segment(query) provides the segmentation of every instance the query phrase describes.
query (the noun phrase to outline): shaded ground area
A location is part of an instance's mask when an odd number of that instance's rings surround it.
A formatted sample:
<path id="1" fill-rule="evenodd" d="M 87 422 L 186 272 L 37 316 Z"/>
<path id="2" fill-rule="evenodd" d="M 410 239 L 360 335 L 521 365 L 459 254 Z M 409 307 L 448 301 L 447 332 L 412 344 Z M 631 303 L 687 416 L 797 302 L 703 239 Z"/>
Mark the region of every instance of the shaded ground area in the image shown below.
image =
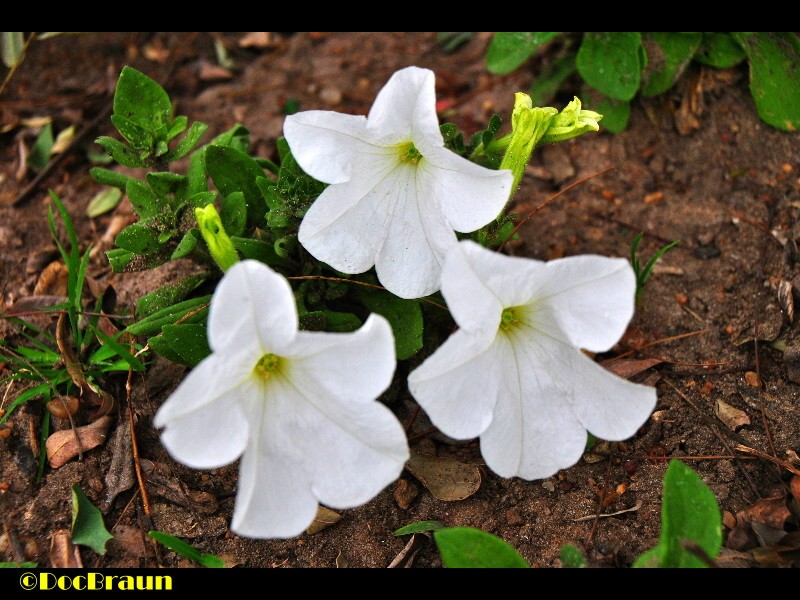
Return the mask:
<path id="1" fill-rule="evenodd" d="M 514 207 L 524 217 L 564 187 L 606 169 L 611 169 L 574 187 L 529 218 L 509 251 L 541 260 L 584 253 L 626 257 L 635 233 L 646 232 L 640 250 L 645 258 L 669 241 L 682 241 L 656 268 L 628 333 L 614 350 L 597 359 L 659 389 L 657 411 L 634 438 L 621 444 L 602 444 L 577 464 L 544 481 L 503 480 L 482 467 L 477 442 L 454 445 L 431 433 L 424 414 L 415 419 L 410 433 L 413 448 L 422 455 L 453 458 L 480 468 L 479 491 L 460 501 L 440 501 L 410 472 L 366 506 L 341 512 L 341 521 L 317 533 L 290 540 L 260 541 L 239 538 L 228 531 L 239 465 L 199 473 L 171 461 L 150 422 L 157 408 L 181 380 L 185 370 L 158 358 L 144 376 L 133 377 L 131 396 L 139 454 L 146 466 L 154 526 L 221 556 L 230 564 L 251 567 L 387 567 L 408 541 L 391 535 L 400 525 L 427 519 L 480 528 L 504 538 L 535 566 L 557 566 L 561 545 L 569 542 L 585 550 L 590 566 L 625 566 L 656 543 L 660 527 L 661 482 L 668 457 L 685 457 L 711 487 L 726 514 L 724 565 L 788 564 L 772 548 L 782 534 L 796 532 L 800 511 L 789 487 L 800 444 L 800 345 L 792 304 L 799 291 L 800 139 L 760 123 L 753 108 L 745 70 L 719 71 L 693 68 L 684 82 L 666 98 L 635 104 L 629 130 L 617 136 L 601 132 L 537 151 Z M 109 104 L 118 72 L 126 63 L 154 77 L 177 102 L 177 112 L 211 125 L 204 141 L 240 121 L 250 128 L 257 155 L 272 157 L 288 99 L 298 100 L 301 110 L 321 108 L 365 115 L 378 91 L 395 70 L 412 64 L 436 71 L 440 115 L 471 136 L 495 111 L 508 123 L 514 92 L 527 89 L 547 56 L 506 77 L 490 76 L 482 62 L 489 34 L 479 34 L 451 55 L 437 46 L 435 33 L 273 35 L 241 48 L 242 34 L 96 34 L 36 42 L 0 102 L 0 283 L 6 308 L 32 292 L 55 252 L 46 223 L 47 187 L 54 189 L 67 204 L 83 243 L 99 244 L 109 227 L 134 220 L 126 199 L 113 213 L 89 220 L 84 209 L 99 187 L 89 177 L 86 151 L 97 134 L 113 134 L 107 117 L 91 122 Z M 35 481 L 35 451 L 42 405 L 31 401 L 10 420 L 11 430 L 0 441 L 0 556 L 5 560 L 33 560 L 49 566 L 52 532 L 71 523 L 70 486 L 78 481 L 91 499 L 102 507 L 117 438 L 125 428 L 115 416 L 109 442 Z M 154 566 L 152 547 L 142 543 L 142 512 L 136 484 L 105 507 L 105 522 L 116 535 L 105 558 L 82 549 L 86 566 Z M 13 204 L 35 175 L 20 168 L 20 158 L 36 136 L 28 118 L 52 116 L 56 131 L 73 124 L 88 134 L 21 203 Z M 122 306 L 193 268 L 180 262 L 145 274 L 114 275 L 99 251 L 88 270 L 98 286 L 112 284 Z M 413 566 L 441 566 L 434 544 L 422 540 Z M 215 61 L 214 39 L 224 43 L 239 69 L 226 72 Z M 417 405 L 403 396 L 391 405 L 403 422 L 409 420 Z M 0 337 L 19 342 L 14 324 L 0 319 Z M 162 552 L 161 564 L 192 566 L 171 552 Z M 2 386 L 2 406 L 6 407 L 21 389 Z M 733 430 L 730 415 L 749 422 Z M 553 101 L 560 108 L 572 97 L 567 93 Z M 766 459 L 737 449 L 737 444 L 761 453 Z M 124 398 L 124 376 L 113 391 Z M 687 97 L 695 111 L 684 111 Z"/>

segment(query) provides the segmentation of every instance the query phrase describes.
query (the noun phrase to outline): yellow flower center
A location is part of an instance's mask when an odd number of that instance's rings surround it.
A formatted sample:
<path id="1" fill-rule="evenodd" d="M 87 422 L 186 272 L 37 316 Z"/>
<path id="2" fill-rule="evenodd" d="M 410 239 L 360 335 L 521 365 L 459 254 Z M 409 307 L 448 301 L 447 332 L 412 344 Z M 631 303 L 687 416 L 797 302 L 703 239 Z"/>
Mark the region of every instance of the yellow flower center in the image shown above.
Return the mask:
<path id="1" fill-rule="evenodd" d="M 413 165 L 417 165 L 423 157 L 413 144 L 413 142 L 408 142 L 398 146 L 398 152 L 401 161 Z"/>
<path id="2" fill-rule="evenodd" d="M 521 307 L 510 307 L 503 310 L 500 323 L 500 327 L 503 331 L 508 332 L 520 325 L 521 321 Z"/>
<path id="3" fill-rule="evenodd" d="M 266 353 L 260 358 L 253 369 L 253 374 L 257 377 L 266 381 L 267 380 L 278 372 L 283 362 L 283 358 L 270 353 Z"/>

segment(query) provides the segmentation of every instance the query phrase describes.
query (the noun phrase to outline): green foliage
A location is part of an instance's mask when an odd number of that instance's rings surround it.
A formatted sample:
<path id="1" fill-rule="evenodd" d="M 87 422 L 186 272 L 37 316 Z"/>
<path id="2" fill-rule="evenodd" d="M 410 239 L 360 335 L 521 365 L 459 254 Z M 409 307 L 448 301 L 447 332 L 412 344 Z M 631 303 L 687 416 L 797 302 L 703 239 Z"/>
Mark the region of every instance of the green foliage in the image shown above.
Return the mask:
<path id="1" fill-rule="evenodd" d="M 800 60 L 800 39 L 795 32 L 728 33 L 718 32 L 594 32 L 563 34 L 544 32 L 498 32 L 490 43 L 486 57 L 488 70 L 500 74 L 510 73 L 544 48 L 545 44 L 558 36 L 559 47 L 555 51 L 555 58 L 540 74 L 530 92 L 536 105 L 547 103 L 576 69 L 585 83 L 582 95 L 592 100 L 587 105 L 604 116 L 604 126 L 612 132 L 625 130 L 630 114 L 630 102 L 638 93 L 646 97 L 664 94 L 679 80 L 692 61 L 718 68 L 730 68 L 747 59 L 750 71 L 750 87 L 757 111 L 762 120 L 772 126 L 787 131 L 796 131 L 800 125 L 800 72 L 796 67 Z"/>
<path id="2" fill-rule="evenodd" d="M 47 166 L 51 153 L 52 148 L 54 144 L 54 140 L 52 128 L 52 124 L 48 122 L 42 127 L 32 148 L 28 160 L 28 165 L 35 170 L 40 170 Z"/>
<path id="3" fill-rule="evenodd" d="M 644 232 L 640 232 L 634 239 L 631 245 L 631 262 L 636 278 L 636 288 L 635 299 L 639 303 L 643 288 L 658 260 L 667 252 L 679 244 L 680 240 L 673 241 L 659 249 L 649 260 L 643 269 L 639 260 L 636 256 L 637 249 L 640 242 L 644 235 Z"/>
<path id="4" fill-rule="evenodd" d="M 493 535 L 474 528 L 464 527 L 453 527 L 436 530 L 433 535 L 445 566 L 449 568 L 529 568 L 528 564 L 522 556 L 505 541 Z"/>
<path id="5" fill-rule="evenodd" d="M 499 32 L 494 36 L 488 48 L 486 60 L 489 70 L 497 74 L 508 74 L 515 70 L 524 63 L 527 59 L 548 42 L 558 36 L 559 32 Z"/>
<path id="6" fill-rule="evenodd" d="M 423 347 L 423 318 L 419 301 L 415 299 L 402 299 L 386 291 L 361 288 L 358 292 L 358 297 L 366 308 L 371 312 L 384 316 L 389 322 L 392 328 L 395 340 L 395 352 L 398 360 L 405 360 L 415 355 Z"/>
<path id="7" fill-rule="evenodd" d="M 400 536 L 431 531 L 432 532 L 447 528 L 446 526 L 440 522 L 435 520 L 426 520 L 412 523 L 402 527 L 396 530 L 392 535 Z"/>
<path id="8" fill-rule="evenodd" d="M 759 32 L 757 33 L 734 33 L 733 37 L 741 45 L 749 61 L 750 73 L 750 88 L 758 113 L 762 120 L 772 126 L 785 131 L 797 131 L 800 127 L 800 40 L 795 33 Z"/>
<path id="9" fill-rule="evenodd" d="M 0 568 L 36 568 L 39 564 L 35 562 L 0 562 Z"/>
<path id="10" fill-rule="evenodd" d="M 148 534 L 151 538 L 180 555 L 193 561 L 207 568 L 224 568 L 225 564 L 218 556 L 208 553 L 201 553 L 194 547 L 180 539 L 160 531 L 148 531 Z"/>
<path id="11" fill-rule="evenodd" d="M 586 563 L 585 558 L 581 550 L 572 545 L 566 544 L 561 547 L 560 560 L 563 568 L 586 568 Z"/>
<path id="12" fill-rule="evenodd" d="M 717 557 L 722 545 L 722 526 L 721 513 L 715 496 L 699 476 L 691 469 L 678 460 L 672 460 L 665 474 L 662 509 L 662 528 L 658 546 L 640 556 L 632 566 L 637 567 L 688 568 L 706 567 Z"/>
<path id="13" fill-rule="evenodd" d="M 101 513 L 88 499 L 78 484 L 74 484 L 71 488 L 72 496 L 72 543 L 88 546 L 101 555 L 105 554 L 107 542 L 114 537 L 105 527 Z"/>

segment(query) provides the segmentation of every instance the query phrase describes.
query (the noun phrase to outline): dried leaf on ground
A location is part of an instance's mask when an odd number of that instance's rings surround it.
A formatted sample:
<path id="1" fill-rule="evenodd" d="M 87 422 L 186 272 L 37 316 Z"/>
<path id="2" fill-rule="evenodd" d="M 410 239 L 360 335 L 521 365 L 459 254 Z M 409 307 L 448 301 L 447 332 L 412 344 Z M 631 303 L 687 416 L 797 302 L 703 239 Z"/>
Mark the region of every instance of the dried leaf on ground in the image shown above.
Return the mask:
<path id="1" fill-rule="evenodd" d="M 209 515 L 215 513 L 218 509 L 218 503 L 215 497 L 207 492 L 190 490 L 181 480 L 174 476 L 167 465 L 145 459 L 141 459 L 140 463 L 147 486 L 148 491 L 155 496 L 159 496 L 173 503 L 184 507 L 201 514 Z"/>
<path id="2" fill-rule="evenodd" d="M 341 518 L 340 514 L 323 506 L 319 506 L 317 513 L 312 523 L 306 530 L 307 534 L 312 535 L 337 523 Z"/>
<path id="3" fill-rule="evenodd" d="M 50 564 L 53 568 L 83 568 L 83 564 L 81 558 L 78 547 L 72 543 L 70 530 L 66 529 L 55 529 L 51 536 L 51 543 L 48 556 Z"/>
<path id="4" fill-rule="evenodd" d="M 763 499 L 757 500 L 753 505 L 741 511 L 737 512 L 736 518 L 739 523 L 748 523 L 757 522 L 778 529 L 783 529 L 786 521 L 791 514 L 787 506 L 785 495 L 780 497 Z"/>
<path id="5" fill-rule="evenodd" d="M 109 445 L 112 454 L 112 458 L 105 477 L 106 494 L 100 504 L 101 511 L 107 513 L 117 495 L 131 488 L 135 481 L 133 462 L 130 416 L 127 410 L 120 411 L 118 424 Z"/>
<path id="6" fill-rule="evenodd" d="M 33 291 L 33 296 L 66 296 L 67 292 L 68 270 L 62 261 L 53 261 L 47 265 L 40 275 Z"/>
<path id="7" fill-rule="evenodd" d="M 49 463 L 52 468 L 58 468 L 62 466 L 81 452 L 86 452 L 106 442 L 107 432 L 111 422 L 111 417 L 105 416 L 88 425 L 76 428 L 58 431 L 50 435 L 46 441 L 46 450 Z"/>
<path id="8" fill-rule="evenodd" d="M 647 358 L 645 359 L 626 359 L 605 361 L 601 363 L 606 369 L 619 376 L 628 379 L 654 366 L 663 362 L 661 359 L 653 358 Z"/>
<path id="9" fill-rule="evenodd" d="M 410 568 L 418 552 L 426 543 L 429 538 L 428 534 L 414 533 L 400 552 L 391 562 L 387 568 Z"/>
<path id="10" fill-rule="evenodd" d="M 730 405 L 722 400 L 718 399 L 715 404 L 714 409 L 716 415 L 728 428 L 734 431 L 743 426 L 751 423 L 749 416 L 745 412 Z"/>
<path id="11" fill-rule="evenodd" d="M 348 568 L 349 565 L 349 561 L 340 549 L 335 561 L 336 568 Z"/>
<path id="12" fill-rule="evenodd" d="M 469 465 L 450 458 L 427 456 L 419 454 L 413 450 L 405 467 L 438 499 L 446 501 L 455 501 L 462 500 L 471 496 L 479 489 L 481 482 L 480 469 L 475 465 Z"/>

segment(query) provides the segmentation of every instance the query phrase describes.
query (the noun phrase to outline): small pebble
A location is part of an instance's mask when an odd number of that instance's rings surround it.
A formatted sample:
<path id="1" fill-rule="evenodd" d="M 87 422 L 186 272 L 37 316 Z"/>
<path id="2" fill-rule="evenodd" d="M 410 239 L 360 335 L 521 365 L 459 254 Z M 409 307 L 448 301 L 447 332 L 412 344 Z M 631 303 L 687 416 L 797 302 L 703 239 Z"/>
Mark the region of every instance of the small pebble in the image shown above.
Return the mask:
<path id="1" fill-rule="evenodd" d="M 325 102 L 332 105 L 338 105 L 342 100 L 342 93 L 340 90 L 333 88 L 323 88 L 319 94 L 321 99 Z"/>
<path id="2" fill-rule="evenodd" d="M 546 490 L 550 492 L 556 491 L 555 490 L 555 485 L 552 481 L 548 480 L 546 480 L 542 482 L 542 487 Z"/>
<path id="3" fill-rule="evenodd" d="M 631 460 L 627 460 L 622 464 L 623 469 L 626 473 L 630 475 L 636 472 L 638 465 L 637 461 Z"/>
<path id="4" fill-rule="evenodd" d="M 761 380 L 756 372 L 750 371 L 745 372 L 745 379 L 746 383 L 752 387 L 759 388 L 762 386 Z"/>

